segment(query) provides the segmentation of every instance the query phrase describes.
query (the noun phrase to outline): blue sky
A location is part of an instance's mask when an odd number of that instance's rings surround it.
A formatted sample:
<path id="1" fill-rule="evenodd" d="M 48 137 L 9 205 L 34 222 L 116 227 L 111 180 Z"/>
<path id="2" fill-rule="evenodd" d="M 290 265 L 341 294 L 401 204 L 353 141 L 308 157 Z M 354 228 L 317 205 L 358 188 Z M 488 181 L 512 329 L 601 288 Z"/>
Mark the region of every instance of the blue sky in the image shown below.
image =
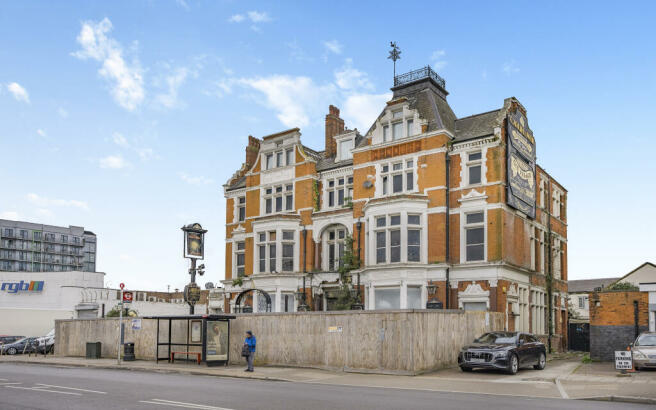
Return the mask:
<path id="1" fill-rule="evenodd" d="M 323 142 L 323 119 L 331 102 L 341 108 L 348 126 L 366 130 L 389 95 L 393 66 L 386 58 L 390 39 L 397 41 L 403 52 L 396 68 L 401 73 L 430 63 L 446 80 L 450 104 L 459 117 L 499 108 L 506 97 L 515 96 L 525 105 L 537 143 L 538 162 L 569 190 L 569 278 L 620 276 L 647 260 L 656 262 L 656 182 L 656 136 L 652 126 L 656 111 L 653 97 L 656 87 L 655 3 L 551 2 L 542 6 L 525 2 L 403 2 L 338 2 L 134 1 L 106 2 L 2 2 L 0 12 L 0 217 L 63 225 L 81 225 L 99 235 L 98 267 L 112 286 L 124 281 L 129 288 L 160 289 L 181 287 L 189 280 L 181 253 L 181 225 L 197 221 L 207 228 L 207 274 L 200 282 L 224 279 L 224 203 L 222 185 L 243 162 L 248 134 L 258 137 L 296 126 L 301 127 L 305 144 L 321 150 Z"/>

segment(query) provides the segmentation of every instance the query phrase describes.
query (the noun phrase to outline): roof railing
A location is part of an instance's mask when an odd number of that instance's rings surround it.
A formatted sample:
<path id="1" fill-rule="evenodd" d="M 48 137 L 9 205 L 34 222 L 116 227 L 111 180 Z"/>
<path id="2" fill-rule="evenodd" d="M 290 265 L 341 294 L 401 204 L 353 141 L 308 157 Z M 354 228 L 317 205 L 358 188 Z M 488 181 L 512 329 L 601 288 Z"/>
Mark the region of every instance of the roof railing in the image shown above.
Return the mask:
<path id="1" fill-rule="evenodd" d="M 439 86 L 445 89 L 445 80 L 440 76 L 428 65 L 425 67 L 402 74 L 398 75 L 394 77 L 394 87 L 417 81 L 424 78 L 430 78 L 436 82 Z"/>

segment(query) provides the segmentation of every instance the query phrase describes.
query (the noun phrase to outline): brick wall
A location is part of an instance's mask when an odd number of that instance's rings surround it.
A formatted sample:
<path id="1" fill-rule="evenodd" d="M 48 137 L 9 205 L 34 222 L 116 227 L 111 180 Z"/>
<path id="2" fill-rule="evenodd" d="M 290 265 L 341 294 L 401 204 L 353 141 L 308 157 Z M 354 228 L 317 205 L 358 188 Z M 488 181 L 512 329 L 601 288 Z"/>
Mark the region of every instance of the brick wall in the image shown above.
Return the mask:
<path id="1" fill-rule="evenodd" d="M 630 343 L 635 340 L 635 325 L 634 302 L 638 302 L 638 318 L 639 332 L 648 330 L 648 292 L 635 292 L 616 291 L 614 292 L 594 292 L 589 294 L 590 308 L 590 355 L 593 360 L 613 360 L 615 350 L 625 350 Z"/>

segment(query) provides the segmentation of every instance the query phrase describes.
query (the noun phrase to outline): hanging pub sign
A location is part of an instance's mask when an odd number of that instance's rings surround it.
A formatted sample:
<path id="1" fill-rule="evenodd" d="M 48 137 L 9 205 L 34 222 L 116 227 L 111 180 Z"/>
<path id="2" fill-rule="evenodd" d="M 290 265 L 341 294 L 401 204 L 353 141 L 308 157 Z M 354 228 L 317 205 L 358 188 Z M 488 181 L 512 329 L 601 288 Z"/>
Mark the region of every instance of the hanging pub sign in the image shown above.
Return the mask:
<path id="1" fill-rule="evenodd" d="M 183 296 L 184 294 L 184 301 L 191 305 L 195 305 L 200 299 L 201 294 L 201 290 L 196 283 L 192 282 L 185 286 Z"/>
<path id="2" fill-rule="evenodd" d="M 506 118 L 507 152 L 507 173 L 508 177 L 507 194 L 507 201 L 508 205 L 524 213 L 531 218 L 535 218 L 536 200 L 536 162 L 535 141 L 532 132 L 528 126 L 525 114 L 519 109 L 518 105 L 514 103 Z"/>
<path id="3" fill-rule="evenodd" d="M 204 259 L 204 235 L 207 231 L 198 223 L 187 225 L 181 228 L 184 232 L 184 258 Z"/>

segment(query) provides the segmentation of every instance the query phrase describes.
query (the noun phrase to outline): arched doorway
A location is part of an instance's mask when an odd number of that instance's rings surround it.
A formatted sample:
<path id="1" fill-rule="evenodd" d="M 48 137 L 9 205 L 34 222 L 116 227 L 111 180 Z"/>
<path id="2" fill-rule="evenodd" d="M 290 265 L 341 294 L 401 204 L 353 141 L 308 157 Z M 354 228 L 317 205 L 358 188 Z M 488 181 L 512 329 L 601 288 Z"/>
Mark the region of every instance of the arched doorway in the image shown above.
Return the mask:
<path id="1" fill-rule="evenodd" d="M 272 300 L 270 295 L 265 291 L 260 289 L 254 288 L 244 290 L 238 294 L 235 300 L 235 313 L 246 313 L 248 312 L 243 312 L 241 304 L 243 298 L 247 293 L 253 292 L 253 303 L 258 303 L 257 292 L 260 292 L 264 296 L 265 304 L 265 312 L 272 312 Z M 259 308 L 258 311 L 262 311 Z M 252 307 L 251 310 L 252 313 Z"/>

